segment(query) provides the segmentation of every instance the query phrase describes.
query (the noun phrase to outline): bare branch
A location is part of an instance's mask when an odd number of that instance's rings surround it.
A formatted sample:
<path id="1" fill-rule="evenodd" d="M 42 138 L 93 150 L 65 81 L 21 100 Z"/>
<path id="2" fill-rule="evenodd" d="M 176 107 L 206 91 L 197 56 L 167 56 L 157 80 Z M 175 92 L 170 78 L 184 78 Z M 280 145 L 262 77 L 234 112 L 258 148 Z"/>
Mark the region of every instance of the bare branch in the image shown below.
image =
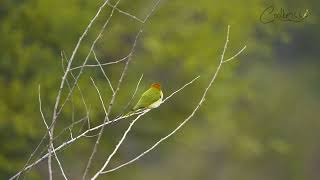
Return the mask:
<path id="1" fill-rule="evenodd" d="M 48 157 L 48 165 L 51 170 L 51 160 L 52 150 L 55 154 L 56 149 L 54 149 L 53 142 L 53 138 L 54 126 L 58 117 L 66 103 L 68 102 L 70 98 L 73 93 L 74 89 L 77 84 L 84 67 L 85 67 L 89 57 L 91 54 L 97 41 L 100 39 L 106 27 L 109 22 L 118 3 L 114 7 L 109 17 L 101 29 L 97 37 L 93 42 L 90 50 L 81 67 L 75 69 L 80 69 L 80 71 L 76 77 L 73 76 L 74 80 L 73 86 L 71 88 L 65 100 L 61 105 L 59 111 L 58 108 L 61 98 L 61 93 L 64 87 L 64 84 L 67 83 L 67 76 L 71 70 L 71 66 L 75 56 L 79 48 L 82 41 L 88 32 L 94 22 L 100 14 L 102 10 L 108 2 L 108 0 L 106 0 L 99 8 L 96 14 L 91 20 L 87 27 L 83 33 L 80 37 L 76 45 L 68 62 L 67 67 L 63 76 L 61 82 L 54 107 L 51 125 L 48 128 L 50 131 L 51 136 L 49 141 L 48 152 L 47 154 L 43 156 L 34 163 L 28 166 L 27 165 L 32 157 L 34 155 L 31 155 L 26 165 L 27 167 L 22 171 L 16 174 L 13 178 L 17 177 L 23 172 L 30 169 L 33 166 L 44 159 L 44 158 Z M 131 59 L 134 47 L 133 47 L 129 55 L 128 54 L 128 59 L 120 79 L 118 83 L 117 90 L 118 91 L 121 83 L 126 71 L 127 71 L 127 67 Z M 159 2 L 157 2 L 145 19 L 144 24 L 151 14 L 155 9 Z M 136 38 L 134 45 L 135 46 L 137 38 L 141 32 L 141 29 Z M 114 97 L 110 102 L 111 107 L 114 101 Z M 35 153 L 38 148 L 38 146 L 34 152 Z M 87 119 L 89 120 L 89 115 Z M 102 126 L 102 130 L 103 128 L 105 126 Z M 89 132 L 88 130 L 84 132 Z M 99 136 L 102 134 L 100 132 Z M 72 138 L 73 140 L 77 138 Z M 45 139 L 45 135 L 43 139 Z M 98 65 L 101 66 L 102 64 Z M 92 65 L 95 66 L 97 65 Z"/>
<path id="2" fill-rule="evenodd" d="M 43 121 L 45 125 L 47 130 L 49 129 L 49 128 L 46 122 L 42 109 L 41 93 L 41 88 L 40 83 L 38 87 L 38 92 L 39 104 L 39 108 L 41 115 Z"/>
<path id="3" fill-rule="evenodd" d="M 77 140 L 83 137 L 86 137 L 87 134 L 91 132 L 95 131 L 105 126 L 119 121 L 141 113 L 140 111 L 139 113 L 130 114 L 132 115 L 126 117 L 122 116 L 109 121 L 96 126 L 89 129 L 85 131 L 79 135 L 70 140 L 66 141 L 59 146 L 55 148 L 55 150 L 56 152 L 61 150 L 67 146 L 73 143 Z M 9 179 L 14 179 L 24 172 L 30 169 L 34 166 L 38 164 L 46 158 L 48 157 L 48 153 L 39 158 L 31 164 L 27 166 L 20 171 L 16 174 Z M 197 77 L 192 80 L 184 85 L 180 88 L 169 95 L 166 99 L 166 101 L 167 101 L 180 91 L 181 91 L 186 87 L 190 85 L 196 80 L 199 78 Z M 78 121 L 75 121 L 75 123 L 78 123 L 84 120 L 86 118 L 83 118 Z M 68 127 L 66 127 L 58 136 L 68 129 Z"/>
<path id="4" fill-rule="evenodd" d="M 84 135 L 82 136 L 87 137 L 87 133 L 91 132 L 109 124 L 114 123 L 118 121 L 127 118 L 122 116 L 121 117 L 117 117 L 117 118 L 105 123 L 99 125 L 93 128 L 89 129 L 83 133 Z M 183 90 L 183 89 L 191 84 L 201 76 L 197 76 L 196 78 L 185 84 L 180 88 L 169 95 L 162 103 L 163 103 L 168 100 L 172 97 L 177 93 Z M 60 136 L 60 135 L 71 127 L 85 120 L 86 120 L 87 117 L 84 117 L 77 121 L 75 121 L 75 122 L 64 129 L 53 139 L 55 139 Z M 74 140 L 73 139 L 78 139 L 81 137 L 77 137 L 75 138 L 71 139 L 70 141 L 62 146 L 58 146 L 60 147 L 56 148 L 56 151 L 61 149 L 65 146 L 74 142 Z M 20 176 L 21 172 L 25 171 L 31 168 L 32 166 L 30 167 L 29 165 L 26 169 L 26 164 L 19 173 Z M 139 113 L 134 113 L 127 117 L 135 116 L 133 115 L 141 114 Z M 33 166 L 41 162 L 40 160 L 38 163 L 33 163 Z M 135 93 L 138 88 L 138 86 L 137 84 Z M 141 75 L 139 82 L 140 80 L 141 82 L 142 77 Z M 40 147 L 40 143 L 37 148 L 35 149 L 37 149 Z M 29 158 L 28 162 L 32 159 L 30 158 Z M 44 159 L 45 157 L 41 158 Z M 35 154 L 35 153 L 36 152 L 32 153 Z M 80 136 L 82 137 L 81 134 Z"/>
<path id="5" fill-rule="evenodd" d="M 52 138 L 52 134 L 50 132 L 49 127 L 46 122 L 42 109 L 41 93 L 40 84 L 39 85 L 39 89 L 38 87 L 39 93 L 39 108 L 41 115 L 43 121 L 49 134 L 50 138 L 51 140 Z M 67 180 L 67 178 L 65 174 L 61 164 L 58 158 L 58 157 L 55 152 L 53 145 L 53 144 L 52 142 L 52 147 L 51 147 L 54 153 L 56 159 L 58 163 L 60 169 L 64 178 Z M 52 178 L 52 170 L 53 169 L 49 168 L 49 178 Z M 50 165 L 49 167 L 51 167 Z"/>
<path id="6" fill-rule="evenodd" d="M 66 176 L 62 166 L 59 160 L 55 150 L 53 146 L 52 145 L 52 149 L 55 157 L 58 163 L 58 165 L 65 180 L 69 180 L 68 179 Z"/>
<path id="7" fill-rule="evenodd" d="M 51 150 L 52 141 L 51 143 L 52 137 L 51 132 L 47 124 L 43 113 L 42 110 L 41 96 L 40 91 L 41 93 L 40 88 L 40 83 L 38 88 L 39 98 L 39 107 L 42 118 L 43 121 L 46 127 L 46 129 L 49 134 L 50 142 L 51 142 L 49 146 L 51 146 L 48 149 L 49 154 L 50 152 L 50 148 Z M 49 156 L 48 161 L 48 167 L 49 179 L 52 180 L 52 167 L 51 156 Z"/>
<path id="8" fill-rule="evenodd" d="M 130 55 L 126 63 L 122 72 L 116 89 L 112 96 L 112 97 L 109 104 L 105 119 L 104 119 L 103 123 L 105 123 L 109 121 L 109 113 L 110 113 L 114 102 L 117 94 L 119 90 L 124 77 L 127 71 L 131 58 L 132 55 L 137 42 L 138 37 L 139 37 L 142 32 L 142 28 L 138 33 L 135 38 L 134 44 L 131 50 Z M 104 126 L 101 127 L 103 128 L 101 128 L 97 139 L 95 143 L 94 147 L 87 164 L 84 174 L 82 178 L 84 180 L 91 165 L 91 163 L 95 154 L 104 130 Z M 119 2 L 121 0 L 117 1 Z"/>
<path id="9" fill-rule="evenodd" d="M 149 109 L 146 110 L 135 118 L 130 124 L 129 126 L 118 143 L 111 154 L 108 157 L 106 161 L 102 167 L 91 179 L 91 180 L 95 180 L 104 170 L 107 166 L 111 159 L 115 154 L 118 150 L 120 146 L 123 142 L 133 126 L 137 121 L 138 119 L 149 111 L 151 110 Z"/>
<path id="10" fill-rule="evenodd" d="M 143 152 L 139 155 L 127 162 L 114 168 L 110 169 L 106 171 L 100 172 L 100 174 L 104 174 L 112 172 L 117 170 L 134 162 L 138 160 L 146 154 L 153 150 L 155 148 L 164 141 L 170 137 L 174 134 L 190 120 L 198 110 L 201 106 L 205 100 L 205 98 L 209 89 L 210 89 L 218 74 L 220 70 L 220 69 L 225 61 L 224 62 L 224 57 L 226 50 L 228 46 L 229 38 L 229 34 L 230 26 L 229 24 L 227 31 L 227 35 L 223 51 L 222 52 L 219 64 L 214 73 L 210 81 L 197 105 L 192 112 L 183 122 L 167 135 L 162 138 L 158 141 L 152 146 L 145 151 Z"/>
<path id="11" fill-rule="evenodd" d="M 108 0 L 105 0 L 99 8 L 95 15 L 90 21 L 88 25 L 81 36 L 80 37 L 76 45 L 68 62 L 68 64 L 62 79 L 56 100 L 51 126 L 48 128 L 53 130 L 55 122 L 57 118 L 57 117 L 61 112 L 65 104 L 69 99 L 73 91 L 74 87 L 78 80 L 81 73 L 80 71 L 79 75 L 75 78 L 74 86 L 71 89 L 65 101 L 62 105 L 58 113 L 56 112 L 60 101 L 61 96 L 61 92 L 64 86 L 65 81 L 68 74 L 71 70 L 80 69 L 82 70 L 85 67 L 92 67 L 101 66 L 99 65 L 86 65 L 86 59 L 82 66 L 71 68 L 72 63 L 77 52 L 83 40 L 87 34 L 89 30 L 100 14 L 102 10 L 108 4 Z M 26 163 L 23 169 L 28 165 L 31 159 L 35 154 L 41 145 L 45 138 L 46 138 L 47 134 L 46 133 L 35 149 L 31 154 Z M 92 46 L 94 46 L 96 42 L 101 36 L 101 35 L 109 21 L 113 13 L 114 12 L 112 12 L 104 26 L 103 26 L 101 31 L 97 38 L 93 43 Z M 128 56 L 119 60 L 114 62 L 110 62 L 101 64 L 102 65 L 116 64 L 125 60 L 130 56 L 131 56 L 131 52 Z M 116 6 L 113 6 L 113 11 L 115 7 L 121 13 L 128 15 L 133 18 L 139 21 L 139 18 L 136 18 L 136 17 L 118 9 Z M 157 5 L 157 3 L 153 8 L 151 12 L 145 19 L 143 23 L 147 20 L 150 15 L 154 10 Z M 88 118 L 88 123 L 90 129 L 89 117 Z M 88 55 L 89 57 L 91 53 L 91 50 Z M 50 156 L 49 159 L 51 158 Z"/>

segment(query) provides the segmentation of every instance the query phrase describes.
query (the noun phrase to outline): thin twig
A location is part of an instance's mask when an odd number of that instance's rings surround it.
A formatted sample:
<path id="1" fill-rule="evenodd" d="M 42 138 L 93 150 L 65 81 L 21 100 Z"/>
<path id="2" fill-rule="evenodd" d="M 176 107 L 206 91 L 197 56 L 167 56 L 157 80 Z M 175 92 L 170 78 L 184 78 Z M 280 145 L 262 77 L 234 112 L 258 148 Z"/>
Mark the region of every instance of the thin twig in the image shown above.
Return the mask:
<path id="1" fill-rule="evenodd" d="M 147 23 L 146 22 L 153 13 L 154 12 L 156 8 L 159 4 L 161 1 L 162 0 L 158 0 L 154 5 L 151 10 L 147 15 L 143 21 L 143 24 Z"/>
<path id="2" fill-rule="evenodd" d="M 243 52 L 246 48 L 246 46 L 245 46 L 239 51 L 237 52 L 239 53 L 237 53 L 233 56 L 223 61 L 223 63 L 225 63 L 232 60 L 240 54 L 242 53 L 242 50 Z"/>
<path id="3" fill-rule="evenodd" d="M 71 114 L 72 125 L 74 122 L 74 100 L 72 96 L 71 99 L 72 116 Z M 64 53 L 62 50 L 60 54 L 61 56 L 61 64 L 63 72 L 64 74 L 66 70 L 65 71 L 64 62 Z M 66 79 L 66 83 L 67 85 L 69 90 L 71 90 L 71 86 L 69 82 L 68 78 Z M 72 132 L 73 126 L 69 128 L 71 139 L 73 135 L 72 136 Z M 66 57 L 66 62 L 68 63 L 67 59 Z M 73 75 L 72 71 L 71 74 Z"/>
<path id="4" fill-rule="evenodd" d="M 191 81 L 186 84 L 177 90 L 172 93 L 163 100 L 161 104 L 165 102 L 169 99 L 174 95 L 183 89 L 187 86 L 191 84 L 199 78 L 201 77 L 199 76 L 196 77 Z"/>
<path id="5" fill-rule="evenodd" d="M 86 120 L 87 120 L 87 116 L 83 117 L 80 119 L 76 121 L 75 121 L 71 124 L 66 127 L 57 134 L 59 135 L 56 135 L 53 139 L 55 140 L 63 134 L 64 132 L 78 124 Z"/>
<path id="6" fill-rule="evenodd" d="M 20 171 L 21 172 L 25 171 L 24 170 L 28 165 L 32 158 L 36 153 L 46 138 L 47 136 L 47 131 L 40 141 L 36 147 L 33 151 L 28 158 L 28 159 L 23 167 Z M 19 174 L 19 175 L 15 177 L 17 180 L 19 179 L 19 178 L 22 173 Z M 26 171 L 24 172 L 29 172 L 27 171 Z"/>
<path id="7" fill-rule="evenodd" d="M 89 109 L 86 102 L 83 94 L 79 84 L 77 83 L 76 85 L 78 90 L 81 97 L 81 99 L 84 105 L 86 112 L 88 127 L 89 129 L 90 127 L 90 122 Z M 68 62 L 67 59 L 68 59 L 66 54 L 63 50 L 61 53 L 62 58 L 62 62 L 64 58 L 66 61 L 67 62 Z M 74 81 L 76 80 L 76 78 L 73 72 L 71 71 L 70 73 Z M 69 90 L 70 91 L 71 91 L 71 87 L 69 83 L 68 84 L 68 80 L 67 82 Z M 63 70 L 65 70 L 64 65 L 63 67 L 63 62 L 62 65 Z"/>
<path id="8" fill-rule="evenodd" d="M 106 108 L 104 104 L 104 102 L 102 98 L 101 94 L 97 86 L 91 76 L 90 78 L 99 96 L 99 98 L 101 102 L 103 109 L 105 113 L 105 116 L 109 115 L 108 114 Z"/>
<path id="9" fill-rule="evenodd" d="M 117 7 L 114 6 L 110 3 L 108 3 L 108 6 L 114 8 L 120 13 L 130 17 L 140 22 L 140 23 L 144 23 L 144 21 L 135 16 L 130 14 L 130 13 L 123 11 Z"/>
<path id="10" fill-rule="evenodd" d="M 92 52 L 94 56 L 94 57 L 98 64 L 102 72 L 108 83 L 110 88 L 112 91 L 112 93 L 114 93 L 114 89 L 113 88 L 110 80 L 106 74 L 101 64 L 96 55 L 95 51 L 93 50 Z"/>
<path id="11" fill-rule="evenodd" d="M 100 65 L 103 66 L 115 64 L 119 63 L 126 60 L 127 59 L 129 55 L 126 56 L 118 60 L 110 62 L 104 63 L 99 64 L 101 65 L 97 64 L 87 64 L 83 66 L 78 66 L 70 69 L 70 71 L 71 71 L 82 68 L 82 67 L 86 68 L 84 67 L 99 67 Z"/>

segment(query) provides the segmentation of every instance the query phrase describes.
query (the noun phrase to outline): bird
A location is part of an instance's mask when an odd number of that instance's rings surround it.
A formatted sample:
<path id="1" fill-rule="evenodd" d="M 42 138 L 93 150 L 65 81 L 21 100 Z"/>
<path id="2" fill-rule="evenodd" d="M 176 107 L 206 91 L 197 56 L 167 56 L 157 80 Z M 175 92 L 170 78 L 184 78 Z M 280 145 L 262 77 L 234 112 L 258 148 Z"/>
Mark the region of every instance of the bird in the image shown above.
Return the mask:
<path id="1" fill-rule="evenodd" d="M 140 98 L 136 104 L 132 109 L 126 116 L 129 116 L 134 113 L 139 111 L 149 109 L 153 109 L 159 107 L 162 102 L 163 98 L 163 92 L 162 92 L 160 83 L 154 83 L 152 84 L 151 84 L 150 88 L 143 93 Z"/>

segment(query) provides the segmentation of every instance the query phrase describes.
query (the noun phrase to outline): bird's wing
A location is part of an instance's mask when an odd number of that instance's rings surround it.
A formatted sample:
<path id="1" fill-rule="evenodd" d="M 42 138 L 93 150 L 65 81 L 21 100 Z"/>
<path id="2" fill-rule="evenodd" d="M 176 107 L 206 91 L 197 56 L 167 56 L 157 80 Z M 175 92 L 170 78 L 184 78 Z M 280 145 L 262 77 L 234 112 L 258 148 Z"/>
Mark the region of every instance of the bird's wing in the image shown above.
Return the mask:
<path id="1" fill-rule="evenodd" d="M 161 98 L 161 94 L 160 91 L 152 88 L 149 89 L 145 92 L 144 92 L 136 105 L 133 109 L 133 110 L 137 110 L 143 108 L 145 108 L 157 101 Z"/>

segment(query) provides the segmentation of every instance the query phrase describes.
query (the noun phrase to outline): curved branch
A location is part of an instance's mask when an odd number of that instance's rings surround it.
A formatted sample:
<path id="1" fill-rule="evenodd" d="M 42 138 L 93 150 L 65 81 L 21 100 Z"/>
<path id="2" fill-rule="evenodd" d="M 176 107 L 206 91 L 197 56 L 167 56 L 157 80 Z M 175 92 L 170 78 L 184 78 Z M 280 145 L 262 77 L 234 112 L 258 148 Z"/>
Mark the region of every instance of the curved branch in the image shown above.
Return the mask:
<path id="1" fill-rule="evenodd" d="M 227 31 L 227 35 L 225 43 L 218 66 L 215 71 L 210 81 L 197 105 L 189 116 L 178 126 L 167 135 L 162 138 L 149 148 L 134 158 L 129 161 L 118 166 L 114 168 L 102 172 L 99 174 L 104 174 L 112 172 L 117 170 L 134 162 L 138 160 L 145 155 L 151 151 L 164 141 L 166 140 L 174 134 L 180 129 L 191 119 L 201 106 L 205 100 L 207 94 L 209 90 L 212 86 L 224 62 L 224 57 L 226 50 L 228 46 L 229 38 L 229 34 L 230 26 L 229 24 Z M 246 46 L 241 50 L 241 51 L 232 57 L 232 59 L 236 57 L 244 50 Z M 231 61 L 230 57 L 228 60 L 230 59 Z"/>

